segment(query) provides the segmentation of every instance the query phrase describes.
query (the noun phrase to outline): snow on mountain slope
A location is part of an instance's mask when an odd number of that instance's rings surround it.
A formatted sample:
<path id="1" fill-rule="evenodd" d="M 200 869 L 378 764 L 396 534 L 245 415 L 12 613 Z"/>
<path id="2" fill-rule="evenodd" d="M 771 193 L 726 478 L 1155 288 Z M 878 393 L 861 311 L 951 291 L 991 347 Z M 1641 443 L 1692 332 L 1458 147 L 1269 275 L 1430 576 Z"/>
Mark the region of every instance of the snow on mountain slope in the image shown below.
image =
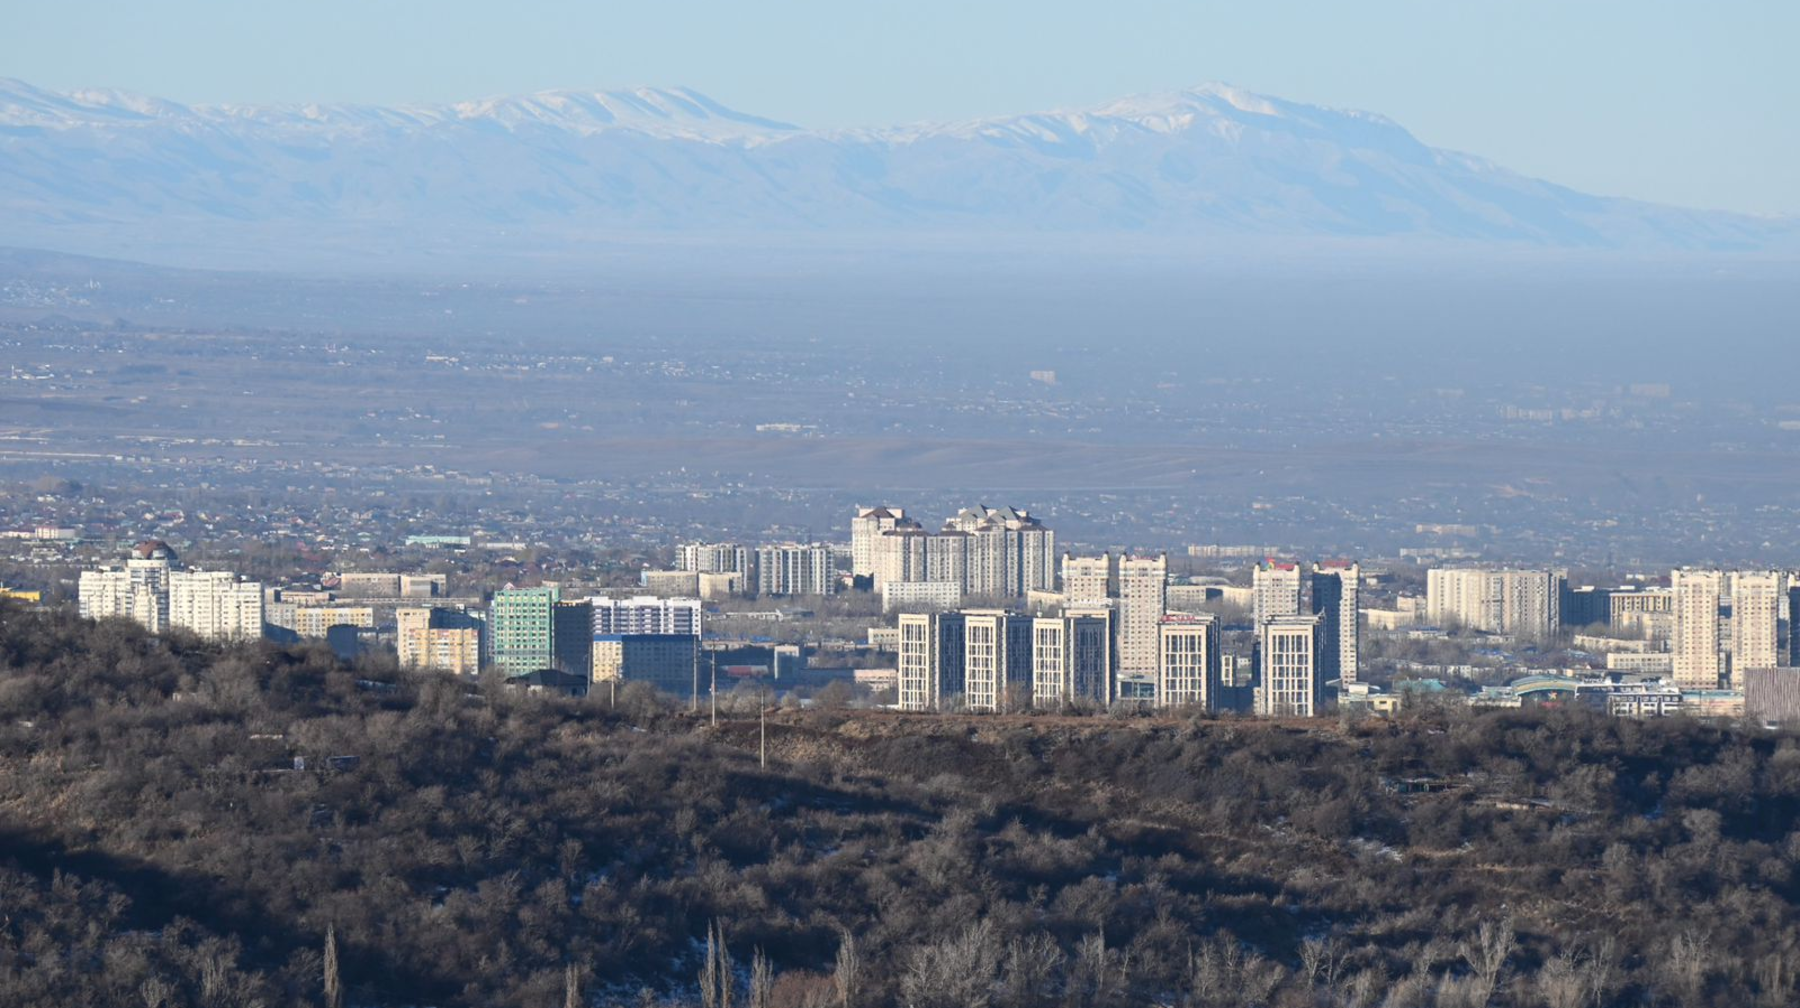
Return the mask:
<path id="1" fill-rule="evenodd" d="M 1690 211 L 1588 195 L 1506 171 L 1476 157 L 1429 148 L 1385 116 L 1294 103 L 1222 85 L 1126 98 L 1088 108 L 947 123 L 817 132 L 738 112 L 691 90 L 557 91 L 444 105 L 191 106 L 113 91 L 51 92 L 0 79 L 0 241 L 104 250 L 108 241 L 145 246 L 177 232 L 193 243 L 254 244 L 256 233 L 279 227 L 285 241 L 339 243 L 369 236 L 404 235 L 410 242 L 530 242 L 626 231 L 722 232 L 1137 233 L 1184 237 L 1413 237 L 1569 247 L 1671 249 L 1792 247 L 1796 222 Z"/>

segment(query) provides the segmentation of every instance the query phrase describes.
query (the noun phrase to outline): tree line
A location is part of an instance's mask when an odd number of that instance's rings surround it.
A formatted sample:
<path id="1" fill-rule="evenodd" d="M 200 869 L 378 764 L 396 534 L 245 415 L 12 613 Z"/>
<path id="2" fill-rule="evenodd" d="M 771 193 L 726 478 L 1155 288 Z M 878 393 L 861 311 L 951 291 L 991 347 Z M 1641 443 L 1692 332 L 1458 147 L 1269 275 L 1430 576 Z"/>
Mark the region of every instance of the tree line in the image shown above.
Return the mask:
<path id="1" fill-rule="evenodd" d="M 0 609 L 0 1003 L 11 1005 L 364 1005 L 1021 1008 L 1028 1006 L 1439 1006 L 1788 1005 L 1799 999 L 1800 738 L 1725 723 L 1619 721 L 1580 711 L 1416 711 L 1401 719 L 1299 726 L 1219 718 L 915 716 L 833 710 L 779 711 L 768 719 L 766 769 L 755 718 L 709 719 L 633 686 L 612 702 L 547 697 L 383 664 L 345 665 L 321 647 L 220 646 L 9 605 Z"/>

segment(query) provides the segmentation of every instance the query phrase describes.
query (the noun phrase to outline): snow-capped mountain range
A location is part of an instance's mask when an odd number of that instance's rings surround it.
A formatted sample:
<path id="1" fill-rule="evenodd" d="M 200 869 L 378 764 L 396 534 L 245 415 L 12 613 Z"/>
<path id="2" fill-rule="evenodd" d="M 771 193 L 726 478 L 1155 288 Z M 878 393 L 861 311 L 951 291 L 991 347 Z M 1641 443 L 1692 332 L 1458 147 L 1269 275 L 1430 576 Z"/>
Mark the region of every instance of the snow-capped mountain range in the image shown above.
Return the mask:
<path id="1" fill-rule="evenodd" d="M 259 233 L 324 247 L 387 233 L 417 243 L 559 241 L 638 232 L 928 234 L 1128 233 L 1201 238 L 1422 238 L 1584 248 L 1761 249 L 1794 244 L 1800 221 L 1687 210 L 1587 194 L 1514 173 L 1476 157 L 1428 147 L 1385 116 L 1288 102 L 1223 85 L 1128 98 L 1084 109 L 877 129 L 813 130 L 738 112 L 692 90 L 556 91 L 443 105 L 195 105 L 109 90 L 56 93 L 0 78 L 0 244 L 144 248 L 173 233 L 187 242 L 253 246 Z"/>

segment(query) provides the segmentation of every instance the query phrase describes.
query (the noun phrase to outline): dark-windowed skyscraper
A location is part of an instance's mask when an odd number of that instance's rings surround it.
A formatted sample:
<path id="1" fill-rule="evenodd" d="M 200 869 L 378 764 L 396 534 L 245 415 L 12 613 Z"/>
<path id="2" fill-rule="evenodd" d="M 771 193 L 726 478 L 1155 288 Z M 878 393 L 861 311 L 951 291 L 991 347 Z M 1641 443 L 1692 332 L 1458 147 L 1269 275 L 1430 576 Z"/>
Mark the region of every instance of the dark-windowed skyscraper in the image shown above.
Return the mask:
<path id="1" fill-rule="evenodd" d="M 1321 649 L 1318 658 L 1318 673 L 1322 683 L 1336 679 L 1346 684 L 1358 681 L 1358 586 L 1360 575 L 1360 565 L 1350 561 L 1328 561 L 1314 565 L 1311 577 L 1311 612 L 1321 617 Z"/>

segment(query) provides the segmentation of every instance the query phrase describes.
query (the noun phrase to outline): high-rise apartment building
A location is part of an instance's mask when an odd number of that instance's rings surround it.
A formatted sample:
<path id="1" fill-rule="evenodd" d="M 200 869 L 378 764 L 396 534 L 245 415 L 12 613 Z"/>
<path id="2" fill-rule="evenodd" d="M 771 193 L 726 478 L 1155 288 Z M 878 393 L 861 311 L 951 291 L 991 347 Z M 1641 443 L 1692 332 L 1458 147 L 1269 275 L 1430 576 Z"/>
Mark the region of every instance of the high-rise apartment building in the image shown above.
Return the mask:
<path id="1" fill-rule="evenodd" d="M 747 574 L 749 569 L 749 551 L 741 545 L 718 543 L 692 542 L 679 545 L 676 550 L 676 570 L 703 573 L 734 573 Z"/>
<path id="2" fill-rule="evenodd" d="M 1301 606 L 1301 574 L 1298 564 L 1269 559 L 1257 565 L 1253 573 L 1253 618 L 1256 625 L 1278 616 L 1299 615 Z"/>
<path id="3" fill-rule="evenodd" d="M 110 568 L 81 572 L 78 581 L 78 600 L 80 616 L 91 619 L 124 618 L 133 620 L 152 633 L 160 633 L 169 627 L 169 580 L 177 554 L 160 539 L 138 543 L 127 560 L 124 568 Z"/>
<path id="4" fill-rule="evenodd" d="M 878 560 L 877 554 L 881 535 L 895 528 L 907 518 L 903 508 L 880 506 L 868 507 L 858 506 L 851 522 L 851 569 L 854 577 L 872 579 L 876 576 Z"/>
<path id="5" fill-rule="evenodd" d="M 1267 716 L 1315 716 L 1319 711 L 1323 690 L 1317 662 L 1321 646 L 1322 617 L 1318 616 L 1283 615 L 1271 617 L 1258 625 L 1256 644 L 1258 713 Z"/>
<path id="6" fill-rule="evenodd" d="M 659 634 L 700 635 L 703 630 L 704 609 L 701 600 L 694 598 L 668 598 L 653 596 L 635 596 L 624 598 L 598 596 L 587 599 L 592 608 L 592 634 Z"/>
<path id="7" fill-rule="evenodd" d="M 784 543 L 759 547 L 757 551 L 757 581 L 759 594 L 783 596 L 822 595 L 832 593 L 835 583 L 830 546 L 822 544 Z"/>
<path id="8" fill-rule="evenodd" d="M 1800 666 L 1800 582 L 1790 586 L 1788 593 L 1788 662 L 1790 666 Z"/>
<path id="9" fill-rule="evenodd" d="M 1113 640 L 1110 611 L 1102 610 L 1085 614 L 1066 614 L 1060 617 L 1040 617 L 1032 620 L 1032 675 L 1031 700 L 1034 707 L 1056 709 L 1078 700 L 1104 705 L 1111 697 Z"/>
<path id="10" fill-rule="evenodd" d="M 1021 598 L 1030 590 L 1055 591 L 1058 565 L 1053 532 L 1027 512 L 1008 507 L 994 508 L 982 504 L 962 510 L 946 522 L 945 530 L 965 532 L 970 536 L 965 577 L 965 594 L 980 597 Z"/>
<path id="11" fill-rule="evenodd" d="M 1052 591 L 1056 588 L 1057 566 L 1053 533 L 1024 511 L 980 505 L 961 511 L 946 522 L 941 532 L 929 533 L 916 521 L 896 516 L 877 532 L 866 533 L 873 542 L 871 572 L 875 586 L 886 593 L 887 585 L 901 583 L 958 583 L 965 596 L 1012 599 L 1021 598 L 1031 591 Z"/>
<path id="12" fill-rule="evenodd" d="M 970 533 L 952 530 L 932 533 L 910 519 L 903 519 L 874 538 L 874 585 L 885 592 L 890 584 L 954 584 L 960 593 L 967 589 Z"/>
<path id="13" fill-rule="evenodd" d="M 460 675 L 473 676 L 480 671 L 484 623 L 480 618 L 466 611 L 444 608 L 402 608 L 396 609 L 396 646 L 402 666 L 438 669 Z"/>
<path id="14" fill-rule="evenodd" d="M 1166 554 L 1155 557 L 1121 557 L 1118 562 L 1118 599 L 1119 675 L 1122 680 L 1154 681 L 1159 667 L 1159 624 L 1166 610 L 1167 574 Z"/>
<path id="15" fill-rule="evenodd" d="M 1344 684 L 1357 683 L 1359 654 L 1358 593 L 1361 566 L 1351 561 L 1326 561 L 1312 566 L 1310 610 L 1322 619 L 1321 629 L 1322 647 L 1318 662 L 1321 679 L 1325 682 L 1337 680 Z"/>
<path id="16" fill-rule="evenodd" d="M 965 633 L 963 614 L 956 612 L 905 613 L 898 616 L 897 673 L 897 702 L 901 710 L 916 711 L 941 710 L 956 703 L 964 692 L 964 671 L 963 652 Z"/>
<path id="17" fill-rule="evenodd" d="M 182 627 L 212 641 L 237 641 L 259 639 L 263 634 L 263 587 L 259 582 L 240 581 L 234 573 L 222 571 L 170 572 L 168 583 L 168 618 L 170 627 Z"/>
<path id="18" fill-rule="evenodd" d="M 589 601 L 558 601 L 552 608 L 552 651 L 550 667 L 571 676 L 591 678 L 595 617 L 594 608 Z"/>
<path id="19" fill-rule="evenodd" d="M 508 587 L 495 592 L 490 609 L 489 636 L 492 663 L 502 674 L 517 675 L 554 667 L 554 610 L 560 599 L 560 589 L 553 587 L 519 588 Z"/>
<path id="20" fill-rule="evenodd" d="M 1674 683 L 1682 689 L 1711 690 L 1719 688 L 1723 668 L 1720 654 L 1719 613 L 1724 577 L 1719 571 L 1678 570 L 1672 573 L 1675 623 L 1672 664 Z"/>
<path id="21" fill-rule="evenodd" d="M 1032 618 L 997 610 L 966 610 L 962 613 L 964 629 L 963 665 L 965 706 L 971 711 L 1003 711 L 1016 709 L 1029 703 L 1032 685 Z"/>
<path id="22" fill-rule="evenodd" d="M 1159 624 L 1160 663 L 1157 675 L 1156 705 L 1160 707 L 1196 707 L 1208 710 L 1216 709 L 1217 692 L 1221 681 L 1221 650 L 1216 616 L 1209 614 L 1170 613 L 1162 618 Z"/>
<path id="23" fill-rule="evenodd" d="M 1478 631 L 1541 639 L 1552 636 L 1561 625 L 1560 611 L 1562 579 L 1556 572 L 1465 568 L 1444 568 L 1427 571 L 1427 620 L 1437 624 L 1456 624 Z"/>
<path id="24" fill-rule="evenodd" d="M 1062 561 L 1062 594 L 1068 606 L 1088 606 L 1101 604 L 1120 595 L 1117 568 L 1110 552 L 1097 557 L 1081 557 L 1065 554 Z"/>
<path id="25" fill-rule="evenodd" d="M 1740 671 L 1747 669 L 1764 669 L 1778 667 L 1779 626 L 1785 601 L 1783 575 L 1773 571 L 1740 572 L 1730 575 L 1730 593 L 1732 614 L 1731 655 L 1731 672 L 1734 683 L 1740 680 Z"/>

